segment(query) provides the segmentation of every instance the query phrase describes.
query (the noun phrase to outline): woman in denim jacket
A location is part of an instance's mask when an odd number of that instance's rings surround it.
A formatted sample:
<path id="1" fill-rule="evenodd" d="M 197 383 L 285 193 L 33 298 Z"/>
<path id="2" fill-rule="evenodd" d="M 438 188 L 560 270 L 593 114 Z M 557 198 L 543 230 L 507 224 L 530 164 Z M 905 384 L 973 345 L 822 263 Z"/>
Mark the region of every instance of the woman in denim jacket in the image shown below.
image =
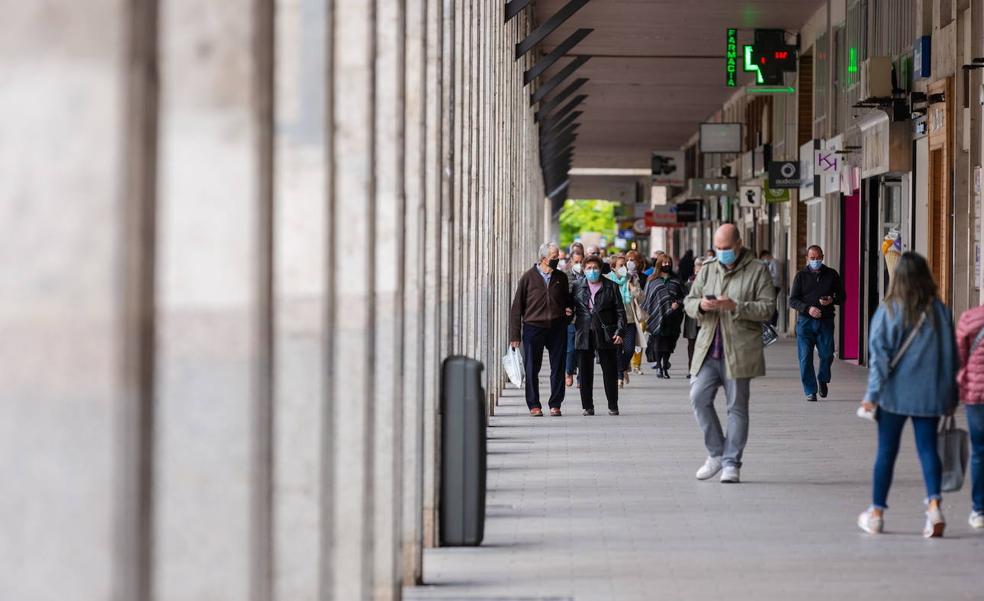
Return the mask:
<path id="1" fill-rule="evenodd" d="M 873 317 L 870 329 L 869 358 L 869 382 L 863 405 L 868 412 L 877 409 L 878 448 L 874 471 L 872 506 L 858 517 L 858 526 L 872 535 L 883 531 L 883 518 L 903 428 L 907 420 L 912 420 L 926 491 L 927 512 L 924 537 L 941 537 L 946 525 L 941 510 L 941 462 L 937 449 L 937 431 L 940 417 L 954 412 L 957 401 L 955 378 L 958 366 L 951 313 L 937 296 L 937 287 L 924 257 L 908 251 L 900 259 L 884 302 Z M 894 369 L 890 365 L 914 330 L 911 344 L 901 355 Z"/>

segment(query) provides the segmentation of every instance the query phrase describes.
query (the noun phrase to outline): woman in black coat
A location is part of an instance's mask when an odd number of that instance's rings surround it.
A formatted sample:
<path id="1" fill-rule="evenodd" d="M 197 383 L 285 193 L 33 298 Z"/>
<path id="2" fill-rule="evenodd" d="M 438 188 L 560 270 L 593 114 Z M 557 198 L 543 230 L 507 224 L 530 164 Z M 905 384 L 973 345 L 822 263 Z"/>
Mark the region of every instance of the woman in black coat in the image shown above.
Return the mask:
<path id="1" fill-rule="evenodd" d="M 581 386 L 580 390 L 584 416 L 594 415 L 593 386 L 594 357 L 596 352 L 601 364 L 602 374 L 610 415 L 619 415 L 617 379 L 617 350 L 621 347 L 625 330 L 627 326 L 624 304 L 619 287 L 609 279 L 601 277 L 603 261 L 595 255 L 584 259 L 584 279 L 575 284 L 573 291 L 575 306 L 575 347 L 577 351 Z"/>
<path id="2" fill-rule="evenodd" d="M 646 297 L 642 308 L 648 313 L 647 329 L 650 335 L 650 354 L 656 361 L 652 368 L 657 369 L 658 377 L 669 378 L 670 363 L 669 359 L 675 350 L 680 335 L 684 315 L 683 302 L 686 293 L 685 288 L 673 272 L 672 258 L 665 255 L 661 258 L 656 272 L 652 275 L 646 288 Z"/>

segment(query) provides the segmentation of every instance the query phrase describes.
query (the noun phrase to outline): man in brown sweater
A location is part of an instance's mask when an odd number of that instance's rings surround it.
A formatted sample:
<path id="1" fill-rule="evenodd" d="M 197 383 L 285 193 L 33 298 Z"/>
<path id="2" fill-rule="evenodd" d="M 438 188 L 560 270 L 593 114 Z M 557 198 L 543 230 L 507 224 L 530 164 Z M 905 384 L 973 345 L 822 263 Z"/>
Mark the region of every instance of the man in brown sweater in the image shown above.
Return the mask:
<path id="1" fill-rule="evenodd" d="M 551 416 L 560 416 L 565 393 L 564 373 L 567 338 L 567 326 L 573 313 L 573 300 L 570 294 L 567 275 L 557 268 L 559 260 L 559 247 L 552 242 L 539 246 L 539 262 L 520 277 L 510 314 L 510 344 L 517 349 L 522 342 L 524 353 L 526 400 L 532 416 L 539 417 L 543 415 L 539 395 L 538 377 L 541 368 L 544 348 L 549 352 L 551 372 L 550 378 L 551 392 L 548 404 Z"/>

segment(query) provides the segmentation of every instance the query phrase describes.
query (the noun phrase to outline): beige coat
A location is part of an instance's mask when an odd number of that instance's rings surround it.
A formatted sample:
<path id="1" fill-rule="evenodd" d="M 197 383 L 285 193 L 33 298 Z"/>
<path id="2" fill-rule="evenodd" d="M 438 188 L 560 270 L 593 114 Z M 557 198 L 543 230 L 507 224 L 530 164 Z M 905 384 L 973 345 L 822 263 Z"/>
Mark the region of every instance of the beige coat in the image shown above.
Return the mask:
<path id="1" fill-rule="evenodd" d="M 723 341 L 724 355 L 727 377 L 734 379 L 752 378 L 765 375 L 764 347 L 762 341 L 761 324 L 770 320 L 776 308 L 776 293 L 768 268 L 754 257 L 752 252 L 746 249 L 742 253 L 733 269 L 728 271 L 716 260 L 705 262 L 684 302 L 686 313 L 697 321 L 701 328 L 696 343 L 690 373 L 697 374 L 710 350 L 715 332 L 720 322 Z M 699 312 L 700 300 L 706 295 L 725 296 L 737 302 L 737 308 L 732 312 Z"/>

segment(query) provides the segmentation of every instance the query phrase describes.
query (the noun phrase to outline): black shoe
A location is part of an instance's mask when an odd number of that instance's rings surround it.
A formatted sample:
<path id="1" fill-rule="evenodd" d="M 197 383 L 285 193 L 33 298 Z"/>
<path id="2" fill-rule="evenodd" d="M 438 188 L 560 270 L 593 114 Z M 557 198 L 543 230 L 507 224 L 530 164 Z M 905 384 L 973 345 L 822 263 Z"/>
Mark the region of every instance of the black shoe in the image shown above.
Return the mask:
<path id="1" fill-rule="evenodd" d="M 609 415 L 612 416 L 618 416 L 619 414 L 619 410 L 617 409 L 611 410 L 613 409 L 609 409 Z"/>
<path id="2" fill-rule="evenodd" d="M 688 380 L 692 377 L 690 373 L 689 372 L 686 376 L 686 380 L 687 378 Z"/>
<path id="3" fill-rule="evenodd" d="M 670 376 L 668 369 L 668 368 L 663 370 L 662 377 L 665 379 L 670 379 Z"/>
<path id="4" fill-rule="evenodd" d="M 596 414 L 595 413 L 594 409 L 584 409 L 582 413 L 583 416 L 593 416 Z"/>
<path id="5" fill-rule="evenodd" d="M 819 385 L 819 394 L 820 398 L 826 398 L 828 395 L 828 387 L 827 383 L 820 382 Z"/>
<path id="6" fill-rule="evenodd" d="M 817 400 L 818 400 L 816 395 L 808 395 L 805 399 L 809 402 L 817 402 Z"/>

